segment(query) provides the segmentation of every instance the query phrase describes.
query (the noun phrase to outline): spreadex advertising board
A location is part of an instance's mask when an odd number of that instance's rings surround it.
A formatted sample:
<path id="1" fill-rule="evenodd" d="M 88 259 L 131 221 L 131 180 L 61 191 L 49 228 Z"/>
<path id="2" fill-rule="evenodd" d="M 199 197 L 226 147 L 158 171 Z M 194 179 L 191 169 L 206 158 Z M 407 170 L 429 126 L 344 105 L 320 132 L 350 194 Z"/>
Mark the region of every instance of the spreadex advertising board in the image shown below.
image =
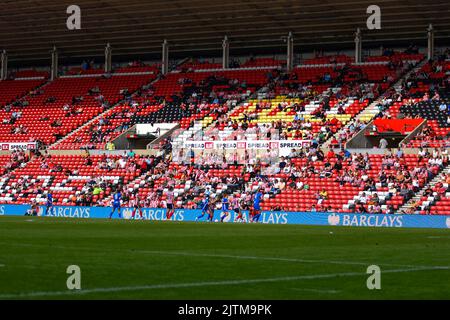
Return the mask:
<path id="1" fill-rule="evenodd" d="M 188 141 L 184 142 L 183 147 L 190 150 L 227 150 L 229 151 L 234 150 L 278 150 L 280 156 L 287 156 L 291 153 L 292 149 L 296 149 L 296 150 L 307 147 L 311 145 L 311 140 L 257 140 L 253 141 L 249 140 L 247 141 Z"/>
<path id="2" fill-rule="evenodd" d="M 345 226 L 350 227 L 377 227 L 400 228 L 450 228 L 450 217 L 437 215 L 400 215 L 325 213 L 303 212 L 263 211 L 258 223 L 269 224 L 290 224 L 313 225 Z M 56 206 L 50 209 L 48 216 L 54 217 L 77 218 L 108 218 L 112 208 L 106 207 L 88 207 L 66 206 Z M 201 214 L 201 210 L 177 209 L 171 219 L 171 220 L 180 222 L 185 221 L 192 222 Z M 0 216 L 4 216 L 13 215 L 17 216 L 24 215 L 30 207 L 29 205 L 0 205 Z M 166 221 L 166 209 L 160 208 L 142 208 L 143 219 L 148 220 Z M 133 208 L 122 208 L 122 215 L 124 219 L 131 219 Z M 236 218 L 236 213 L 230 211 L 230 215 L 223 221 L 227 223 L 233 223 Z M 221 211 L 216 210 L 214 216 L 214 222 L 220 219 Z M 45 212 L 45 207 L 40 207 L 39 217 Z M 248 212 L 244 212 L 244 220 L 248 222 Z M 113 218 L 118 219 L 118 213 L 115 212 Z M 206 216 L 201 220 L 206 221 Z"/>
<path id="3" fill-rule="evenodd" d="M 206 150 L 211 149 L 221 150 L 226 149 L 232 150 L 237 149 L 297 149 L 310 146 L 312 141 L 308 140 L 244 140 L 242 141 L 187 141 L 183 143 L 184 148 L 191 149 L 197 149 L 201 150 L 206 149 Z"/>
<path id="4" fill-rule="evenodd" d="M 34 142 L 27 142 L 23 143 L 19 142 L 14 142 L 10 143 L 6 142 L 1 142 L 3 143 L 0 143 L 2 152 L 3 151 L 11 151 L 20 150 L 24 151 L 29 150 L 34 150 L 36 147 L 36 143 Z"/>

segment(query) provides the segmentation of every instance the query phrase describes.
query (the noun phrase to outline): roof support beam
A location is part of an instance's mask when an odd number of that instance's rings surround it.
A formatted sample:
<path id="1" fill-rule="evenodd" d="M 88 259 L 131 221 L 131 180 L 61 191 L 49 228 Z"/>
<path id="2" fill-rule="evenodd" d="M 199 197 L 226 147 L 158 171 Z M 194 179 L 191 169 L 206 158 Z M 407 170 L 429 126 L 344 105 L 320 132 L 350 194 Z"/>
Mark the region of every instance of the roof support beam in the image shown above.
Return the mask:
<path id="1" fill-rule="evenodd" d="M 360 28 L 357 28 L 356 32 L 355 33 L 355 63 L 361 63 L 362 49 L 362 36 Z"/>
<path id="2" fill-rule="evenodd" d="M 166 39 L 163 41 L 162 48 L 162 74 L 164 75 L 168 73 L 168 69 L 169 63 L 168 64 L 169 56 L 169 47 L 168 42 Z"/>
<path id="3" fill-rule="evenodd" d="M 106 46 L 105 49 L 105 66 L 104 64 L 105 73 L 111 73 L 112 71 L 112 49 L 109 42 Z"/>
<path id="4" fill-rule="evenodd" d="M 55 80 L 58 76 L 58 52 L 56 46 L 54 46 L 51 52 L 51 80 Z"/>
<path id="5" fill-rule="evenodd" d="M 223 50 L 222 59 L 222 68 L 225 69 L 229 68 L 229 41 L 227 36 L 225 36 L 222 42 L 222 52 Z"/>
<path id="6" fill-rule="evenodd" d="M 429 26 L 427 29 L 428 46 L 427 51 L 427 56 L 428 60 L 433 60 L 434 56 L 434 29 L 431 23 Z"/>
<path id="7" fill-rule="evenodd" d="M 8 71 L 8 56 L 6 50 L 3 50 L 1 54 L 1 65 L 0 80 L 5 80 L 7 79 Z"/>
<path id="8" fill-rule="evenodd" d="M 293 47 L 294 47 L 293 36 L 292 32 L 289 32 L 287 39 L 287 72 L 288 72 L 292 71 L 294 63 L 293 60 L 294 56 L 294 52 Z"/>

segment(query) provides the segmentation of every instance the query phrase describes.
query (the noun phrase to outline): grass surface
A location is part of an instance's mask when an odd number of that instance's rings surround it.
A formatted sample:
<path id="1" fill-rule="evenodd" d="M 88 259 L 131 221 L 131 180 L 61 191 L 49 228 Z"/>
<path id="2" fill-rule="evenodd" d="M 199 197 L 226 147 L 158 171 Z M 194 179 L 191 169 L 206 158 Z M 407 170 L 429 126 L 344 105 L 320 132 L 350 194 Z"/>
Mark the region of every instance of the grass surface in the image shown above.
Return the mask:
<path id="1" fill-rule="evenodd" d="M 188 223 L 78 219 L 15 217 L 0 217 L 0 299 L 257 299 L 386 299 L 391 298 L 408 299 L 450 299 L 450 230 L 328 227 L 289 225 L 263 225 Z M 66 286 L 67 275 L 66 270 L 69 265 L 78 265 L 81 269 L 81 291 L 69 291 Z M 366 268 L 373 264 L 381 267 L 381 290 L 368 290 Z"/>

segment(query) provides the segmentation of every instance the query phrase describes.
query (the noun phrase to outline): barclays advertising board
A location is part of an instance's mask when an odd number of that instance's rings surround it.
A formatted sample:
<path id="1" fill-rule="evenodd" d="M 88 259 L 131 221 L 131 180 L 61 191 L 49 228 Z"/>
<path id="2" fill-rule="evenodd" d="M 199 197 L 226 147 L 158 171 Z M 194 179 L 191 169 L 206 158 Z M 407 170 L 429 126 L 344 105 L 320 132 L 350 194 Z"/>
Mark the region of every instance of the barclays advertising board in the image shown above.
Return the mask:
<path id="1" fill-rule="evenodd" d="M 450 228 L 450 216 L 430 215 L 396 215 L 374 214 L 355 214 L 333 213 L 295 212 L 271 211 L 263 211 L 259 222 L 265 224 L 287 224 L 343 226 L 356 227 L 378 227 L 401 228 Z M 54 217 L 77 218 L 107 218 L 111 212 L 111 208 L 107 207 L 88 207 L 66 206 L 55 206 L 50 211 L 48 215 Z M 160 208 L 142 208 L 143 219 L 147 220 L 162 221 L 166 221 L 166 209 Z M 196 217 L 201 214 L 201 210 L 177 209 L 171 219 L 174 221 L 195 221 Z M 0 216 L 5 215 L 24 215 L 31 206 L 25 205 L 0 205 Z M 124 219 L 130 219 L 132 214 L 132 208 L 122 208 L 122 214 Z M 228 222 L 234 222 L 236 219 L 236 214 L 230 211 L 230 215 L 223 221 Z M 214 215 L 214 221 L 220 219 L 221 211 L 216 211 Z M 248 222 L 248 212 L 243 212 L 244 220 Z M 42 216 L 44 211 L 44 207 L 40 207 L 39 215 Z M 118 219 L 117 211 L 112 218 Z M 206 221 L 206 216 L 201 220 Z"/>

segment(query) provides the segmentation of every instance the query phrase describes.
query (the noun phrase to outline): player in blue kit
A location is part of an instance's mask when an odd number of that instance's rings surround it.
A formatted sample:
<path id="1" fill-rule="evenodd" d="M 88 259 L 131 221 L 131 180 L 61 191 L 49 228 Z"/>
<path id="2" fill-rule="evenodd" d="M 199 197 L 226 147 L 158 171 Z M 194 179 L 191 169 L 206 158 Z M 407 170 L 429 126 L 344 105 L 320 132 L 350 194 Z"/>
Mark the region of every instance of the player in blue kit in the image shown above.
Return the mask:
<path id="1" fill-rule="evenodd" d="M 121 213 L 121 200 L 122 196 L 119 188 L 113 195 L 112 210 L 110 214 L 109 219 L 111 219 L 116 209 L 118 210 L 119 219 L 120 218 L 122 218 Z"/>
<path id="2" fill-rule="evenodd" d="M 202 211 L 201 216 L 200 214 L 197 218 L 196 216 L 196 221 L 197 221 L 202 218 L 206 215 L 209 216 L 209 197 L 205 192 L 205 196 L 200 205 L 200 207 Z"/>
<path id="3" fill-rule="evenodd" d="M 48 191 L 47 196 L 46 209 L 44 215 L 44 216 L 48 215 L 49 212 L 52 207 L 53 209 L 53 198 L 51 193 L 49 192 Z"/>
<path id="4" fill-rule="evenodd" d="M 253 209 L 253 213 L 252 222 L 259 222 L 259 219 L 261 215 L 261 210 L 260 203 L 262 198 L 262 194 L 259 189 L 258 189 L 255 195 L 254 194 Z"/>
<path id="5" fill-rule="evenodd" d="M 228 198 L 226 194 L 225 193 L 222 199 L 222 211 L 221 222 L 223 222 L 225 218 L 229 215 L 229 202 Z"/>

